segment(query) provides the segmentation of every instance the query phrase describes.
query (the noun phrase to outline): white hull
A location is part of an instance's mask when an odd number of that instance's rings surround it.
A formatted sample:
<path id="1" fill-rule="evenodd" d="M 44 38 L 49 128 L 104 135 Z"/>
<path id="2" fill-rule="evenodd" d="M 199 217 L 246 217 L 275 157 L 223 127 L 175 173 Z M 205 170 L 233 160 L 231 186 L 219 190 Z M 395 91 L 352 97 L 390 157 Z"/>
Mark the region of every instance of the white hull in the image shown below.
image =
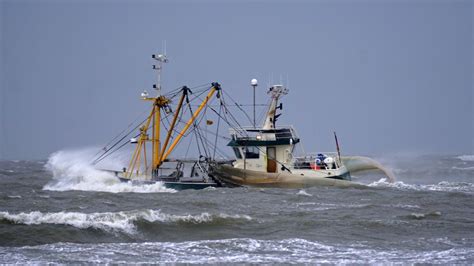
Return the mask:
<path id="1" fill-rule="evenodd" d="M 287 172 L 275 173 L 268 173 L 257 171 L 235 168 L 229 165 L 217 165 L 213 167 L 211 174 L 220 181 L 229 185 L 238 186 L 270 187 L 289 188 L 303 188 L 317 186 L 351 187 L 366 187 L 366 186 L 343 179 L 345 175 L 349 175 L 348 171 L 344 169 L 333 170 L 333 175 L 326 175 L 325 177 L 316 175 L 303 175 L 300 173 L 291 173 Z"/>

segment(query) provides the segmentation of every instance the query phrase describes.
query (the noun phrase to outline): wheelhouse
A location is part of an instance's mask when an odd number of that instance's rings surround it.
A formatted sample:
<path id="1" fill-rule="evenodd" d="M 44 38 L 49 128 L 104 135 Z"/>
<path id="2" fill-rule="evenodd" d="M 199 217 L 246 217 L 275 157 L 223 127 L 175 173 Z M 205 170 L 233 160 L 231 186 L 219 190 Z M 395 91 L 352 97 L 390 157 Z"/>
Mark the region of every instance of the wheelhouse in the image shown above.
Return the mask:
<path id="1" fill-rule="evenodd" d="M 237 160 L 234 163 L 234 167 L 251 170 L 260 171 L 265 171 L 271 173 L 276 173 L 285 170 L 286 166 L 291 163 L 294 146 L 301 141 L 292 127 L 284 127 L 276 129 L 266 129 L 244 128 L 238 132 L 234 129 L 231 129 L 230 134 L 232 138 L 228 144 L 233 150 Z"/>

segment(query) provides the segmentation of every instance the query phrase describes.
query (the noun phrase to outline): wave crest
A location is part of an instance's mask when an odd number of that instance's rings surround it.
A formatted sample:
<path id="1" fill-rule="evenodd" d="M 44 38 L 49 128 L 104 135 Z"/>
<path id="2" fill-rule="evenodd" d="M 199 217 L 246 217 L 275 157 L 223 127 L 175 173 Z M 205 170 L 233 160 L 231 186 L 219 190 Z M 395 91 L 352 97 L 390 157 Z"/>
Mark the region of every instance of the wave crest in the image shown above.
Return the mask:
<path id="1" fill-rule="evenodd" d="M 8 222 L 12 223 L 29 225 L 52 224 L 67 225 L 82 229 L 86 229 L 90 228 L 108 231 L 118 231 L 130 234 L 136 233 L 137 229 L 137 223 L 141 222 L 178 223 L 188 223 L 197 224 L 210 223 L 222 220 L 253 220 L 249 215 L 231 215 L 223 213 L 216 214 L 204 213 L 193 215 L 189 214 L 183 215 L 178 215 L 162 213 L 160 210 L 142 210 L 140 211 L 128 211 L 114 212 L 92 213 L 66 212 L 44 213 L 39 211 L 35 211 L 27 213 L 23 212 L 16 214 L 11 214 L 8 212 L 0 212 L 0 221 Z"/>

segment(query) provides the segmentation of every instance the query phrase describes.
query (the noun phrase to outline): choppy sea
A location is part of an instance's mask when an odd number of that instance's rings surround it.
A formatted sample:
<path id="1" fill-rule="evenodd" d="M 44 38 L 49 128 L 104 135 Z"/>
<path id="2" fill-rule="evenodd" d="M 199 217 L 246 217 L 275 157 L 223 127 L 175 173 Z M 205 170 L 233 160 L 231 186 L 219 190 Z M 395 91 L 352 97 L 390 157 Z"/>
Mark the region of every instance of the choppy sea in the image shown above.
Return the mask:
<path id="1" fill-rule="evenodd" d="M 389 184 L 380 172 L 353 175 L 354 181 L 367 184 L 367 188 L 339 188 L 317 187 L 302 189 L 221 188 L 213 189 L 176 191 L 164 188 L 161 184 L 136 186 L 118 182 L 109 174 L 95 170 L 84 162 L 76 159 L 79 155 L 73 152 L 57 152 L 45 161 L 0 161 L 0 263 L 36 264 L 53 263 L 263 263 L 271 264 L 306 263 L 404 263 L 474 264 L 474 155 L 405 155 L 376 158 L 393 171 L 398 180 Z"/>

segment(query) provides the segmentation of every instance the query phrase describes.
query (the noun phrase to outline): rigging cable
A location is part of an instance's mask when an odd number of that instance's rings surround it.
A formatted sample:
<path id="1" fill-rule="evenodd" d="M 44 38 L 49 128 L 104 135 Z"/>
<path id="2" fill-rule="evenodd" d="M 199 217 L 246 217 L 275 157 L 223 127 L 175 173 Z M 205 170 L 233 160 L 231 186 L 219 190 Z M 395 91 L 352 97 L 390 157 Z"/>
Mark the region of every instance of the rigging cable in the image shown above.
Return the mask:
<path id="1" fill-rule="evenodd" d="M 95 165 L 98 161 L 99 160 L 112 149 L 127 137 L 140 126 L 147 120 L 148 120 L 148 117 L 145 119 L 131 130 L 126 134 L 119 140 L 113 144 L 110 148 L 106 150 L 99 156 L 95 159 L 93 160 L 92 164 Z"/>
<path id="2" fill-rule="evenodd" d="M 230 99 L 238 108 L 239 109 L 242 111 L 249 121 L 251 125 L 253 123 L 252 119 L 250 117 L 236 101 L 225 91 L 224 92 Z"/>
<path id="3" fill-rule="evenodd" d="M 93 158 L 97 157 L 102 151 L 106 151 L 105 152 L 108 150 L 107 147 L 108 146 L 119 137 L 128 129 L 145 113 L 149 111 L 147 110 L 145 110 L 139 115 L 125 128 L 118 134 L 108 142 L 106 142 L 108 143 L 94 155 Z"/>
<path id="4" fill-rule="evenodd" d="M 220 114 L 222 110 L 222 103 L 219 101 L 221 104 L 219 108 L 218 120 L 217 124 L 217 128 L 216 132 L 217 131 L 215 135 L 214 150 L 212 159 L 215 160 L 215 156 L 217 147 L 217 143 L 218 137 L 220 126 L 220 121 L 221 119 Z"/>
<path id="5" fill-rule="evenodd" d="M 99 159 L 92 164 L 95 165 L 98 163 L 111 155 L 122 148 L 126 145 L 130 143 L 127 141 L 123 143 L 123 144 L 116 148 L 112 151 Z M 141 135 L 139 134 L 138 133 L 135 137 L 135 138 Z"/>

